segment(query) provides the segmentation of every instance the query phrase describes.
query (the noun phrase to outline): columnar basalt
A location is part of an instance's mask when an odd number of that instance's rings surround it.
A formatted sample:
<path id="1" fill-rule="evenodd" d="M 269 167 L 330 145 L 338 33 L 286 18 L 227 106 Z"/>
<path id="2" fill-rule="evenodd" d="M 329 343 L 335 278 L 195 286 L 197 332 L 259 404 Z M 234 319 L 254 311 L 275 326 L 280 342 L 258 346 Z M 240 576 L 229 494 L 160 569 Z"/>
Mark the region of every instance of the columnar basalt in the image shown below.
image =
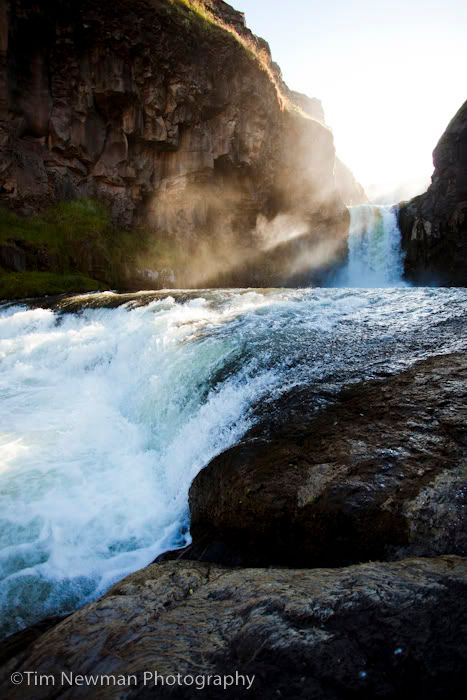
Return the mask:
<path id="1" fill-rule="evenodd" d="M 348 222 L 344 198 L 348 190 L 335 177 L 336 158 L 332 133 L 324 124 L 320 103 L 288 91 L 265 43 L 247 29 L 243 15 L 219 0 L 205 0 L 204 5 L 176 0 L 105 0 L 98 4 L 85 0 L 71 4 L 62 0 L 31 2 L 27 0 L 1 0 L 2 26 L 0 53 L 0 132 L 1 136 L 0 203 L 27 214 L 64 199 L 93 197 L 107 202 L 118 225 L 144 224 L 153 230 L 155 240 L 168 241 L 182 251 L 190 262 L 184 283 L 196 286 L 204 281 L 206 245 L 213 273 L 234 267 L 258 247 L 254 231 L 258 215 L 271 219 L 281 212 L 293 212 L 304 219 L 312 243 L 319 223 L 330 237 L 342 242 Z"/>

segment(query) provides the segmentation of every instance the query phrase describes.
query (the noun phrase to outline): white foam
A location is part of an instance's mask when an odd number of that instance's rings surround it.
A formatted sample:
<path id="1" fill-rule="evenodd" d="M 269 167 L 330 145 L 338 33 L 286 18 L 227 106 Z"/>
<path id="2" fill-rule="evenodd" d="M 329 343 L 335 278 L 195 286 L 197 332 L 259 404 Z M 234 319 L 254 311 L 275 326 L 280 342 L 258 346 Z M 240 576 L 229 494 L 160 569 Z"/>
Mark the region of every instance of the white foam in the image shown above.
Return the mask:
<path id="1" fill-rule="evenodd" d="M 21 622 L 71 606 L 153 559 L 161 551 L 180 542 L 180 527 L 186 515 L 188 488 L 194 476 L 214 455 L 238 440 L 249 426 L 248 406 L 269 388 L 274 376 L 268 370 L 253 376 L 247 366 L 217 386 L 211 386 L 212 373 L 221 368 L 233 349 L 227 338 L 205 333 L 236 314 L 228 305 L 220 312 L 208 307 L 204 299 L 180 305 L 170 298 L 136 309 L 96 310 L 61 317 L 43 309 L 4 311 L 0 319 L 0 358 L 0 443 L 2 488 L 0 498 L 2 602 L 9 609 L 14 596 Z M 243 296 L 237 312 L 260 305 L 263 297 Z"/>
<path id="2" fill-rule="evenodd" d="M 205 292 L 177 301 L 170 295 L 143 305 L 138 294 L 125 306 L 62 314 L 50 310 L 0 306 L 0 601 L 5 633 L 48 615 L 70 610 L 106 589 L 114 581 L 150 562 L 160 552 L 187 542 L 187 498 L 189 486 L 196 473 L 217 454 L 239 440 L 253 423 L 252 406 L 296 383 L 322 380 L 334 383 L 363 377 L 371 365 L 387 368 L 412 360 L 432 346 L 438 352 L 462 341 L 456 325 L 450 333 L 449 319 L 467 313 L 467 294 L 461 290 L 397 290 L 361 292 L 331 289 L 324 290 L 228 291 Z M 447 322 L 440 325 L 432 320 L 441 318 Z M 415 346 L 410 341 L 419 332 Z"/>

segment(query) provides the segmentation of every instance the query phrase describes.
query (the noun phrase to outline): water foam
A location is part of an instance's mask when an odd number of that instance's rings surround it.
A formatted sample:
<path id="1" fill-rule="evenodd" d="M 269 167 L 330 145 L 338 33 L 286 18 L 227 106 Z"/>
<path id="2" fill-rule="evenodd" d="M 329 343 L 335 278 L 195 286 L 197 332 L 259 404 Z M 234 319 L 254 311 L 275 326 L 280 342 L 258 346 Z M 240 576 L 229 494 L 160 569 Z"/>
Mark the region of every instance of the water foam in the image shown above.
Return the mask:
<path id="1" fill-rule="evenodd" d="M 187 494 L 192 479 L 211 458 L 239 440 L 254 422 L 254 408 L 295 384 L 327 384 L 326 393 L 344 382 L 370 377 L 374 371 L 392 371 L 426 353 L 460 348 L 459 321 L 467 316 L 467 294 L 461 290 L 395 290 L 361 292 L 329 289 L 325 290 L 227 291 L 125 296 L 121 307 L 118 295 L 106 294 L 83 297 L 78 314 L 21 306 L 0 308 L 0 604 L 5 634 L 45 616 L 70 610 L 100 593 L 118 579 L 150 562 L 158 553 L 189 541 L 187 526 Z"/>
<path id="2" fill-rule="evenodd" d="M 212 378 L 235 350 L 235 344 L 211 331 L 230 314 L 228 307 L 216 312 L 201 299 L 182 305 L 170 298 L 128 311 L 124 308 L 86 311 L 80 315 L 60 315 L 45 309 L 10 309 L 0 320 L 0 360 L 1 431 L 0 562 L 2 603 L 11 610 L 14 602 L 16 620 L 9 619 L 11 629 L 36 617 L 75 607 L 80 601 L 105 589 L 115 580 L 151 561 L 159 552 L 188 540 L 186 529 L 187 492 L 192 478 L 213 456 L 239 439 L 250 425 L 249 406 L 269 388 L 274 376 L 269 370 L 257 373 L 248 364 L 223 382 L 213 384 Z M 248 309 L 248 299 L 236 311 Z"/>

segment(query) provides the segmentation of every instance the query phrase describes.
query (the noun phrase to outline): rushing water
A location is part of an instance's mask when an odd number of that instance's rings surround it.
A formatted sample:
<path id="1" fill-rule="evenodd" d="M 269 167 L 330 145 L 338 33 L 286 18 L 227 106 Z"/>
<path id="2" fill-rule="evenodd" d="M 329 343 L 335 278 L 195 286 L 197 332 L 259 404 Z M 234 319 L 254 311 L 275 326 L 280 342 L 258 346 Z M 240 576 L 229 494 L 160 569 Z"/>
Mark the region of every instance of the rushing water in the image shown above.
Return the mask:
<path id="1" fill-rule="evenodd" d="M 318 289 L 314 290 L 215 291 L 121 296 L 108 293 L 69 300 L 59 308 L 36 308 L 23 305 L 0 307 L 0 600 L 4 634 L 44 616 L 70 610 L 105 590 L 111 583 L 147 563 L 164 550 L 187 542 L 187 493 L 193 477 L 215 455 L 240 439 L 253 422 L 256 408 L 293 385 L 304 383 L 333 391 L 348 382 L 392 372 L 428 355 L 458 349 L 466 346 L 467 291 L 435 289 L 354 290 Z"/>
<path id="2" fill-rule="evenodd" d="M 367 204 L 350 208 L 350 226 L 348 244 L 348 257 L 347 264 L 337 277 L 337 286 L 353 288 L 383 288 L 403 286 L 403 255 L 401 249 L 401 235 L 398 224 L 396 208 L 391 206 L 379 206 Z"/>

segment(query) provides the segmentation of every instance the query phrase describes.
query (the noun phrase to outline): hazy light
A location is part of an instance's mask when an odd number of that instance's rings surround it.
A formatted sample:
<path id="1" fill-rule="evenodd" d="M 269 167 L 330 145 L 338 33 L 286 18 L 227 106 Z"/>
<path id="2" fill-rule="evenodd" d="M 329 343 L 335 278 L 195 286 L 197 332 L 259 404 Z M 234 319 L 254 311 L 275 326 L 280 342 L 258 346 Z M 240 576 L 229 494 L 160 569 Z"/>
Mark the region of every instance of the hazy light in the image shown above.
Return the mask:
<path id="1" fill-rule="evenodd" d="M 233 4 L 245 11 L 249 27 L 269 41 L 274 58 L 280 65 L 289 87 L 322 99 L 327 122 L 333 130 L 339 154 L 373 197 L 389 194 L 401 187 L 408 196 L 424 188 L 432 173 L 432 151 L 448 123 L 467 97 L 460 75 L 467 62 L 465 31 L 467 24 L 467 4 L 460 0 L 380 0 L 376 3 L 372 0 L 289 0 L 285 11 L 283 2 L 267 0 L 242 0 Z"/>

